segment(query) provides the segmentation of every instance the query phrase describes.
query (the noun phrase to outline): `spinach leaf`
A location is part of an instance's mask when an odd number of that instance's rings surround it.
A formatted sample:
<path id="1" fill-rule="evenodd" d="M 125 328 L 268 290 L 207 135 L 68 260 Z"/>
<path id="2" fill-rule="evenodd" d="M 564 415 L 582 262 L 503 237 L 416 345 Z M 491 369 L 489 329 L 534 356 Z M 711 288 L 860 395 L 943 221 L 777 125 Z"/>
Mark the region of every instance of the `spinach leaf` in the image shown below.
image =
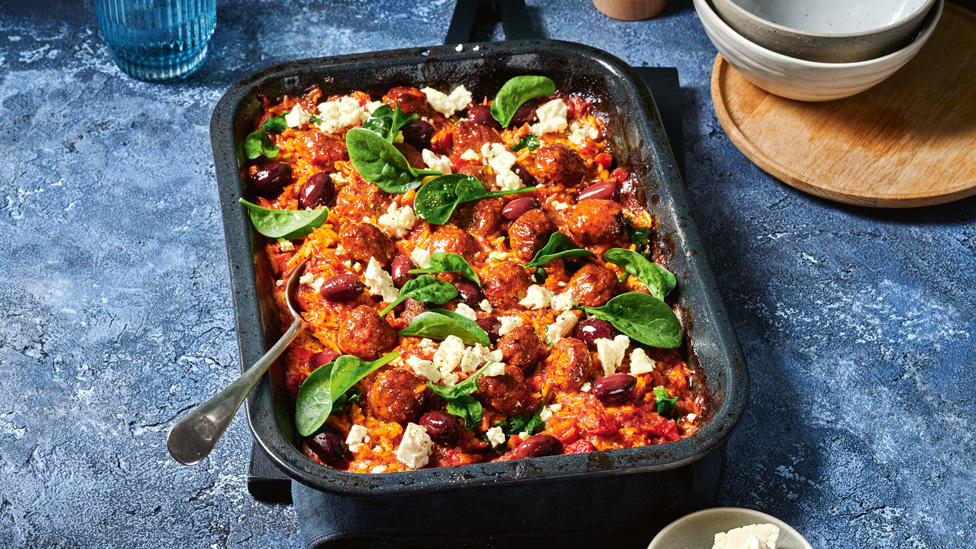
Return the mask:
<path id="1" fill-rule="evenodd" d="M 385 192 L 400 194 L 421 186 L 424 175 L 441 175 L 440 171 L 415 169 L 410 166 L 402 153 L 382 136 L 370 130 L 361 128 L 353 128 L 346 133 L 346 146 L 351 161 L 363 179 L 375 184 Z"/>
<path id="2" fill-rule="evenodd" d="M 630 239 L 636 246 L 637 252 L 649 259 L 652 259 L 652 246 L 650 238 L 650 228 L 646 227 L 639 227 L 635 226 L 630 218 L 625 216 L 623 220 L 624 228 Z"/>
<path id="3" fill-rule="evenodd" d="M 487 333 L 471 320 L 449 311 L 437 309 L 437 310 L 426 311 L 416 316 L 409 325 L 399 332 L 400 336 L 424 337 L 434 339 L 445 339 L 451 335 L 458 336 L 466 345 L 474 345 L 478 343 L 489 347 L 490 343 Z M 464 319 L 464 321 L 459 320 L 458 317 Z"/>
<path id="4" fill-rule="evenodd" d="M 362 127 L 378 134 L 386 139 L 389 143 L 393 143 L 399 133 L 402 126 L 412 120 L 418 118 L 418 113 L 413 113 L 407 116 L 397 105 L 395 111 L 388 105 L 382 105 L 375 110 L 363 124 Z"/>
<path id="5" fill-rule="evenodd" d="M 310 121 L 316 124 L 322 124 L 324 121 L 320 118 L 317 117 L 313 115 L 311 116 L 310 117 Z"/>
<path id="6" fill-rule="evenodd" d="M 329 214 L 328 207 L 315 210 L 275 210 L 262 207 L 240 198 L 240 202 L 248 208 L 250 219 L 255 229 L 263 235 L 273 238 L 283 238 L 291 240 L 309 234 L 312 230 L 324 224 Z"/>
<path id="7" fill-rule="evenodd" d="M 507 191 L 487 191 L 476 177 L 459 174 L 451 174 L 436 178 L 426 184 L 418 190 L 414 203 L 414 210 L 419 217 L 432 224 L 439 225 L 447 222 L 459 204 L 484 198 L 495 197 L 534 191 L 536 187 L 529 187 Z"/>
<path id="8" fill-rule="evenodd" d="M 513 416 L 499 423 L 498 426 L 509 436 L 517 435 L 523 432 L 525 432 L 531 435 L 543 430 L 546 426 L 546 422 L 540 417 L 544 404 L 541 402 L 534 412 L 527 412 Z"/>
<path id="9" fill-rule="evenodd" d="M 538 267 L 546 264 L 553 260 L 568 257 L 584 256 L 589 257 L 596 257 L 594 253 L 578 247 L 573 243 L 569 237 L 560 232 L 555 232 L 550 237 L 549 241 L 543 248 L 538 251 L 530 262 L 524 265 L 527 268 Z"/>
<path id="10" fill-rule="evenodd" d="M 680 345 L 682 338 L 682 327 L 671 308 L 661 300 L 650 295 L 638 292 L 631 292 L 614 297 L 601 307 L 581 307 L 593 317 L 609 321 L 615 327 L 629 337 L 650 346 L 664 348 L 674 348 Z"/>
<path id="11" fill-rule="evenodd" d="M 262 155 L 268 158 L 276 158 L 280 150 L 271 141 L 266 129 L 261 128 L 251 133 L 245 138 L 244 145 L 244 149 L 246 157 L 251 160 L 255 159 Z"/>
<path id="12" fill-rule="evenodd" d="M 333 411 L 339 410 L 357 402 L 361 399 L 362 391 L 358 388 L 353 388 L 353 389 L 337 398 L 333 403 Z"/>
<path id="13" fill-rule="evenodd" d="M 398 356 L 398 352 L 394 351 L 372 362 L 367 362 L 351 355 L 340 356 L 336 360 L 317 369 L 310 374 L 299 390 L 296 401 L 296 425 L 301 436 L 311 436 L 322 426 L 331 413 L 336 402 L 354 385 L 370 373 L 388 363 Z"/>
<path id="14" fill-rule="evenodd" d="M 449 400 L 457 399 L 462 396 L 471 394 L 477 390 L 477 378 L 493 363 L 489 362 L 472 375 L 463 381 L 453 386 L 445 386 L 435 385 L 428 381 L 428 385 L 434 393 L 443 398 Z"/>
<path id="15" fill-rule="evenodd" d="M 653 390 L 656 403 L 656 412 L 660 415 L 666 417 L 671 417 L 676 407 L 676 403 L 679 397 L 669 397 L 668 393 L 665 387 L 661 386 L 656 386 Z"/>
<path id="16" fill-rule="evenodd" d="M 469 395 L 463 395 L 459 397 L 448 401 L 446 405 L 446 409 L 447 413 L 461 418 L 464 424 L 465 430 L 471 430 L 481 421 L 483 414 L 483 407 L 481 403 Z"/>
<path id="17" fill-rule="evenodd" d="M 262 128 L 268 131 L 280 132 L 287 128 L 286 116 L 283 112 L 283 114 L 270 118 L 263 124 L 262 123 Z"/>
<path id="18" fill-rule="evenodd" d="M 540 141 L 537 135 L 531 134 L 527 134 L 514 145 L 511 149 L 512 152 L 516 152 L 526 147 L 529 151 L 532 151 L 540 146 Z"/>
<path id="19" fill-rule="evenodd" d="M 437 273 L 445 273 L 452 272 L 461 274 L 473 282 L 481 286 L 481 282 L 475 271 L 463 257 L 457 254 L 441 252 L 434 252 L 431 256 L 430 261 L 431 265 L 427 268 L 413 269 L 408 272 L 412 274 Z"/>
<path id="20" fill-rule="evenodd" d="M 499 91 L 494 100 L 491 107 L 491 113 L 494 119 L 500 123 L 502 127 L 507 127 L 518 108 L 527 101 L 536 97 L 550 95 L 556 92 L 553 80 L 543 76 L 526 75 L 514 77 L 506 82 Z"/>
<path id="21" fill-rule="evenodd" d="M 672 273 L 662 266 L 633 251 L 619 248 L 615 248 L 605 252 L 604 258 L 608 261 L 622 267 L 625 271 L 641 280 L 654 297 L 663 300 L 676 286 L 676 278 Z"/>
<path id="22" fill-rule="evenodd" d="M 398 298 L 388 305 L 384 310 L 380 312 L 380 316 L 386 315 L 407 298 L 411 298 L 423 302 L 432 302 L 440 305 L 459 295 L 456 288 L 453 284 L 428 275 L 423 275 L 407 282 L 400 291 Z"/>

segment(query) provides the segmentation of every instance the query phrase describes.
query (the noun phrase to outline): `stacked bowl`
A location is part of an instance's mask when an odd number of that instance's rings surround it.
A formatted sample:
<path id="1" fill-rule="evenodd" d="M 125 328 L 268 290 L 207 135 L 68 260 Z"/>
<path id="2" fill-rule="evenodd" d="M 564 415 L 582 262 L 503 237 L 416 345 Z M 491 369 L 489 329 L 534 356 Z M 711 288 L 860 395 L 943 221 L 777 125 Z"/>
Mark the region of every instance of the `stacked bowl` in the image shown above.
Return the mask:
<path id="1" fill-rule="evenodd" d="M 887 78 L 914 57 L 935 30 L 943 9 L 944 0 L 694 0 L 694 5 L 709 38 L 725 59 L 753 84 L 775 95 L 805 101 L 827 101 L 851 96 L 866 90 Z"/>

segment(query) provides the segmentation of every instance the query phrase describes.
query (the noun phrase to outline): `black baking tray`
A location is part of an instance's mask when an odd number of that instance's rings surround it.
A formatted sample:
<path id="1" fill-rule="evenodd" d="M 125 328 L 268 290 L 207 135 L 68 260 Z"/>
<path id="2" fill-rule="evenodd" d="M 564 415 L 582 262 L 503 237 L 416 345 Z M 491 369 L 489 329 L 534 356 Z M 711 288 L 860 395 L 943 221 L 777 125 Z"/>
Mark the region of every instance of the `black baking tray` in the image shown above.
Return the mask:
<path id="1" fill-rule="evenodd" d="M 462 83 L 476 96 L 492 96 L 503 81 L 520 74 L 543 74 L 553 79 L 559 89 L 592 96 L 597 110 L 607 115 L 611 145 L 620 165 L 629 169 L 645 187 L 648 209 L 657 217 L 660 234 L 672 252 L 666 264 L 678 277 L 679 304 L 686 327 L 688 359 L 705 375 L 710 406 L 705 426 L 693 437 L 666 444 L 610 451 L 373 475 L 348 473 L 321 466 L 303 455 L 295 446 L 292 404 L 284 392 L 282 364 L 275 364 L 250 395 L 246 405 L 248 419 L 256 441 L 278 467 L 298 481 L 329 492 L 354 496 L 414 495 L 433 491 L 511 486 L 573 478 L 595 480 L 613 476 L 670 471 L 695 462 L 721 446 L 740 420 L 748 398 L 748 371 L 710 267 L 652 95 L 632 68 L 608 53 L 587 46 L 559 41 L 533 39 L 471 44 L 456 52 L 455 44 L 296 61 L 269 67 L 233 85 L 220 100 L 211 119 L 211 133 L 230 268 L 242 370 L 255 362 L 282 334 L 271 292 L 274 282 L 258 236 L 253 232 L 239 199 L 253 197 L 238 162 L 238 148 L 262 110 L 261 96 L 299 95 L 311 85 L 321 86 L 326 95 L 357 89 L 378 93 L 396 85 L 447 87 Z M 520 31 L 504 27 L 509 38 Z"/>

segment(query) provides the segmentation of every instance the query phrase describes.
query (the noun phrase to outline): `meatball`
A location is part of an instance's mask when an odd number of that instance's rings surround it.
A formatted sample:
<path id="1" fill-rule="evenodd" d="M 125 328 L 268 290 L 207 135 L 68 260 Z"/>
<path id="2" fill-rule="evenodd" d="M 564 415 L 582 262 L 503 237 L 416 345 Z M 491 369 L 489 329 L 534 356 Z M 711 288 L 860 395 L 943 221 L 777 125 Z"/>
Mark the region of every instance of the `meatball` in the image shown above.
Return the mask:
<path id="1" fill-rule="evenodd" d="M 487 125 L 478 124 L 470 120 L 461 120 L 454 127 L 453 139 L 455 150 L 462 153 L 469 149 L 474 151 L 480 153 L 482 145 L 489 143 L 502 143 L 502 139 L 496 130 Z"/>
<path id="2" fill-rule="evenodd" d="M 369 387 L 367 393 L 367 399 L 370 409 L 376 417 L 384 421 L 396 422 L 402 424 L 417 421 L 423 412 L 426 401 L 426 383 L 416 375 L 404 369 L 390 369 L 379 374 Z"/>
<path id="3" fill-rule="evenodd" d="M 390 263 L 396 252 L 394 243 L 384 232 L 372 224 L 351 222 L 346 224 L 340 232 L 340 242 L 346 253 L 353 258 L 367 264 L 372 256 L 384 267 Z"/>
<path id="4" fill-rule="evenodd" d="M 427 310 L 427 306 L 423 302 L 415 300 L 411 298 L 407 298 L 402 305 L 403 311 L 398 315 L 407 325 L 417 316 Z"/>
<path id="5" fill-rule="evenodd" d="M 580 269 L 570 278 L 569 285 L 573 292 L 573 296 L 580 304 L 591 307 L 597 307 L 603 305 L 617 294 L 619 282 L 616 275 L 611 271 L 603 267 L 589 263 Z"/>
<path id="6" fill-rule="evenodd" d="M 440 226 L 431 236 L 430 241 L 430 252 L 437 252 L 452 253 L 460 255 L 470 262 L 472 261 L 477 250 L 477 246 L 472 236 L 466 232 L 451 224 Z"/>
<path id="7" fill-rule="evenodd" d="M 585 164 L 576 151 L 564 144 L 551 144 L 539 148 L 534 155 L 535 166 L 534 175 L 545 185 L 568 188 L 578 185 L 582 180 L 585 174 Z"/>
<path id="8" fill-rule="evenodd" d="M 511 248 L 517 258 L 525 262 L 530 261 L 538 250 L 545 246 L 551 235 L 557 229 L 541 209 L 533 209 L 523 214 L 513 222 L 508 230 Z"/>
<path id="9" fill-rule="evenodd" d="M 396 347 L 397 343 L 397 333 L 384 321 L 380 318 L 375 309 L 365 305 L 356 308 L 344 318 L 339 327 L 338 340 L 340 349 L 343 353 L 353 355 L 363 360 L 372 361 Z"/>
<path id="10" fill-rule="evenodd" d="M 599 374 L 596 364 L 592 361 L 588 347 L 583 341 L 573 338 L 561 338 L 552 349 L 550 360 L 545 369 L 545 379 L 564 392 L 575 392 L 587 381 L 596 378 Z"/>
<path id="11" fill-rule="evenodd" d="M 500 229 L 503 219 L 502 213 L 503 204 L 500 198 L 489 198 L 473 202 L 470 221 L 466 223 L 463 227 L 468 232 L 483 236 L 488 236 L 497 233 Z"/>
<path id="12" fill-rule="evenodd" d="M 616 203 L 610 200 L 592 199 L 582 201 L 576 205 L 572 213 L 567 220 L 567 228 L 576 241 L 583 246 L 611 244 L 620 241 L 624 233 L 622 208 Z"/>
<path id="13" fill-rule="evenodd" d="M 501 309 L 511 309 L 519 306 L 519 301 L 525 297 L 528 289 L 532 283 L 528 273 L 524 268 L 517 264 L 509 262 L 499 262 L 486 267 L 480 276 L 483 282 L 483 292 L 493 307 Z"/>
<path id="14" fill-rule="evenodd" d="M 407 143 L 395 143 L 394 146 L 405 158 L 410 166 L 416 169 L 427 169 L 426 163 L 424 161 L 421 152 L 415 147 Z"/>
<path id="15" fill-rule="evenodd" d="M 392 200 L 391 196 L 373 184 L 356 177 L 340 189 L 336 198 L 336 213 L 346 218 L 357 219 L 377 217 L 385 213 Z"/>
<path id="16" fill-rule="evenodd" d="M 523 372 L 517 367 L 508 363 L 505 367 L 505 374 L 498 376 L 492 376 L 480 375 L 477 380 L 479 394 L 486 403 L 499 412 L 507 416 L 533 410 L 537 404 L 525 382 Z"/>
<path id="17" fill-rule="evenodd" d="M 425 94 L 419 89 L 412 87 L 396 87 L 389 90 L 381 100 L 392 108 L 398 106 L 406 114 L 416 113 L 421 117 L 430 118 L 440 116 L 428 102 Z"/>
<path id="18" fill-rule="evenodd" d="M 472 176 L 478 179 L 486 189 L 495 189 L 495 177 L 487 166 L 479 165 L 464 165 L 458 169 L 458 173 L 464 175 Z"/>
<path id="19" fill-rule="evenodd" d="M 330 136 L 318 131 L 307 131 L 301 133 L 297 141 L 297 149 L 301 157 L 310 159 L 311 163 L 327 172 L 335 172 L 335 162 L 349 159 L 344 139 Z"/>
<path id="20" fill-rule="evenodd" d="M 504 363 L 518 366 L 523 372 L 528 372 L 538 361 L 542 353 L 540 339 L 534 329 L 528 326 L 520 326 L 507 333 L 498 340 L 497 348 L 502 351 Z"/>

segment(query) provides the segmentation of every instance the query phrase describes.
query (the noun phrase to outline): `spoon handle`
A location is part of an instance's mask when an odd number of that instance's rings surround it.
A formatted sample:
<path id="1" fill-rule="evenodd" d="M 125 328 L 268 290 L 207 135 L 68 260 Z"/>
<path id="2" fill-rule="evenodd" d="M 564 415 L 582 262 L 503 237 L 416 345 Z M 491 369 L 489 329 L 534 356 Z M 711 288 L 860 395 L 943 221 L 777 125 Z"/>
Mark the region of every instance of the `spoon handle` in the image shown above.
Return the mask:
<path id="1" fill-rule="evenodd" d="M 243 401 L 270 366 L 305 327 L 304 322 L 299 316 L 286 332 L 272 348 L 234 382 L 219 393 L 187 414 L 184 418 L 174 425 L 167 436 L 167 446 L 171 456 L 179 462 L 186 465 L 194 465 L 202 461 L 211 452 L 233 418 Z"/>

